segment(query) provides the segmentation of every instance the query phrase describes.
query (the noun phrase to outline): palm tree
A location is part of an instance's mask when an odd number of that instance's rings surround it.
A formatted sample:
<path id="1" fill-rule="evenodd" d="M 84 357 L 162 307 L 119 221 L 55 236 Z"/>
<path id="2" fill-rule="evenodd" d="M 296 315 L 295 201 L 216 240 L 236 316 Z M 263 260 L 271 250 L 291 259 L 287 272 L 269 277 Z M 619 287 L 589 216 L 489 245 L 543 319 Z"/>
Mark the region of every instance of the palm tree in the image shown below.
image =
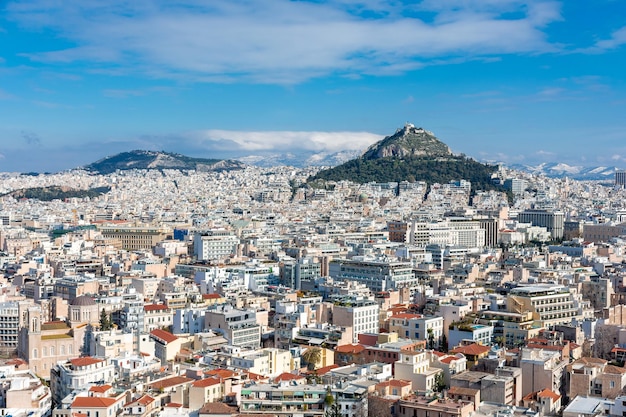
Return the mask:
<path id="1" fill-rule="evenodd" d="M 315 370 L 317 363 L 321 361 L 322 357 L 322 352 L 321 348 L 317 347 L 309 347 L 301 356 L 302 360 L 306 363 L 309 370 Z"/>

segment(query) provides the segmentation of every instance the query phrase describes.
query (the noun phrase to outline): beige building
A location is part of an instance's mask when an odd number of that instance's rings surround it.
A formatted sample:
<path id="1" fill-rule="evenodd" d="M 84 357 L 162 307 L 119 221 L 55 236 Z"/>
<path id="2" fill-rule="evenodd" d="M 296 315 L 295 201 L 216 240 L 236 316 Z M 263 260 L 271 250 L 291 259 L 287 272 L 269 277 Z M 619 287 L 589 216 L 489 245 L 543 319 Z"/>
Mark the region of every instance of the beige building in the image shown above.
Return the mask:
<path id="1" fill-rule="evenodd" d="M 614 398 L 620 394 L 626 385 L 626 369 L 608 364 L 607 360 L 596 358 L 585 357 L 577 360 L 566 367 L 569 379 L 569 399 L 579 395 L 588 396 L 596 396 L 606 398 Z"/>
<path id="2" fill-rule="evenodd" d="M 70 319 L 66 321 L 43 322 L 41 306 L 35 305 L 20 305 L 20 339 L 18 355 L 29 363 L 29 368 L 42 378 L 49 379 L 52 367 L 59 361 L 64 361 L 78 356 L 83 352 L 85 345 L 85 333 L 90 322 L 98 321 L 98 308 L 94 300 L 86 296 L 82 296 L 75 299 L 70 306 Z"/>
<path id="3" fill-rule="evenodd" d="M 167 239 L 171 234 L 171 230 L 165 227 L 135 226 L 104 224 L 98 226 L 98 229 L 106 240 L 119 241 L 122 249 L 133 251 L 134 250 L 151 250 L 158 243 Z"/>
<path id="4" fill-rule="evenodd" d="M 560 351 L 551 351 L 540 349 L 523 348 L 521 351 L 520 366 L 522 370 L 522 396 L 547 388 L 557 393 L 561 393 L 563 386 L 566 362 L 562 360 Z"/>
<path id="5" fill-rule="evenodd" d="M 232 367 L 268 377 L 273 377 L 285 373 L 289 373 L 293 371 L 299 363 L 294 361 L 290 352 L 286 350 L 271 348 L 267 348 L 254 351 L 245 354 L 241 354 L 231 357 L 231 364 Z"/>
<path id="6" fill-rule="evenodd" d="M 474 402 L 463 400 L 454 400 L 451 398 L 438 398 L 416 397 L 410 399 L 400 400 L 397 407 L 398 411 L 396 415 L 399 417 L 429 417 L 433 416 L 442 417 L 469 417 L 474 411 Z"/>
<path id="7" fill-rule="evenodd" d="M 394 377 L 397 379 L 411 381 L 413 389 L 419 391 L 433 391 L 436 387 L 436 379 L 438 374 L 443 374 L 443 370 L 430 366 L 429 355 L 427 351 L 419 351 L 413 352 L 403 351 L 399 353 L 399 360 L 394 363 Z"/>

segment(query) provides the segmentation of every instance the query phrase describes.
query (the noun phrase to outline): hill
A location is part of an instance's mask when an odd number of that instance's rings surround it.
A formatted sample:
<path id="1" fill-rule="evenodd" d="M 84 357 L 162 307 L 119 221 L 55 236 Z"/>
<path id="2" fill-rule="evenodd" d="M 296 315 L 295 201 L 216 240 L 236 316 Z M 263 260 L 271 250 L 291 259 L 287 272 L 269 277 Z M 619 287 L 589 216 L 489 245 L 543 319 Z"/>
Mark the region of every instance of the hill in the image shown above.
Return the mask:
<path id="1" fill-rule="evenodd" d="M 448 146 L 435 137 L 432 133 L 408 124 L 393 134 L 376 143 L 366 150 L 362 156 L 335 167 L 321 171 L 309 178 L 308 183 L 314 186 L 327 181 L 336 181 L 347 180 L 358 183 L 379 182 L 424 181 L 429 184 L 438 183 L 445 183 L 462 179 L 472 182 L 472 190 L 491 190 L 500 188 L 492 183 L 491 176 L 497 170 L 497 166 L 480 163 L 463 155 L 453 155 Z"/>
<path id="2" fill-rule="evenodd" d="M 89 171 L 100 174 L 108 174 L 120 170 L 143 169 L 173 169 L 186 170 L 209 171 L 217 171 L 238 169 L 242 169 L 245 165 L 238 161 L 214 159 L 195 158 L 173 153 L 139 150 L 136 150 L 107 157 L 88 165 L 83 168 Z"/>
<path id="3" fill-rule="evenodd" d="M 75 189 L 67 187 L 53 186 L 47 187 L 38 187 L 15 190 L 0 196 L 12 195 L 11 196 L 17 199 L 36 199 L 42 201 L 64 200 L 70 198 L 94 198 L 107 193 L 112 189 L 109 187 L 100 187 L 89 189 Z"/>

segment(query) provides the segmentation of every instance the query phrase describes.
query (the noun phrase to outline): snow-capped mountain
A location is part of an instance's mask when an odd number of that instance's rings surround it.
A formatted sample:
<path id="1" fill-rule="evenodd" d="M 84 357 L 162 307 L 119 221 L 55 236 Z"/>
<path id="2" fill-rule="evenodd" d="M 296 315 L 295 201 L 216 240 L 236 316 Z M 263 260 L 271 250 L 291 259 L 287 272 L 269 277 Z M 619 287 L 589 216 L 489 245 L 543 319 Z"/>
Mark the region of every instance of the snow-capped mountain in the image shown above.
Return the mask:
<path id="1" fill-rule="evenodd" d="M 543 175 L 554 178 L 566 177 L 578 180 L 613 180 L 615 172 L 622 169 L 614 166 L 602 166 L 588 167 L 577 165 L 571 165 L 564 163 L 558 163 L 542 163 L 536 166 L 519 164 L 507 165 L 511 168 L 539 175 Z"/>
<path id="2" fill-rule="evenodd" d="M 253 155 L 237 158 L 240 161 L 249 165 L 254 165 L 262 167 L 283 166 L 305 167 L 310 166 L 336 166 L 355 158 L 361 155 L 362 151 L 356 150 L 347 150 L 333 153 L 325 152 L 311 152 L 305 151 L 297 153 L 271 154 Z"/>

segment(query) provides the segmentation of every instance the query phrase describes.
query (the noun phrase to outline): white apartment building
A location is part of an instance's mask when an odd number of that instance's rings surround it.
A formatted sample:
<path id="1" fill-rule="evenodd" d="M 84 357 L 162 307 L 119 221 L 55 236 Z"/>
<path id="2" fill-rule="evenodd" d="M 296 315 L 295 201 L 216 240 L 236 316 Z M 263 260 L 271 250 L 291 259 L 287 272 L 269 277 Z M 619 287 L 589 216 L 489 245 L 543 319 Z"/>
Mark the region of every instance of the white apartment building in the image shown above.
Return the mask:
<path id="1" fill-rule="evenodd" d="M 194 235 L 194 254 L 199 261 L 222 260 L 237 254 L 237 248 L 240 242 L 240 239 L 229 231 L 223 230 L 215 230 L 203 233 L 198 233 Z"/>
<path id="2" fill-rule="evenodd" d="M 379 306 L 375 301 L 364 299 L 361 297 L 347 297 L 341 300 L 336 301 L 333 307 L 333 324 L 336 325 L 352 329 L 352 337 L 353 343 L 358 343 L 358 334 L 365 333 L 378 333 L 380 329 L 379 326 Z"/>

